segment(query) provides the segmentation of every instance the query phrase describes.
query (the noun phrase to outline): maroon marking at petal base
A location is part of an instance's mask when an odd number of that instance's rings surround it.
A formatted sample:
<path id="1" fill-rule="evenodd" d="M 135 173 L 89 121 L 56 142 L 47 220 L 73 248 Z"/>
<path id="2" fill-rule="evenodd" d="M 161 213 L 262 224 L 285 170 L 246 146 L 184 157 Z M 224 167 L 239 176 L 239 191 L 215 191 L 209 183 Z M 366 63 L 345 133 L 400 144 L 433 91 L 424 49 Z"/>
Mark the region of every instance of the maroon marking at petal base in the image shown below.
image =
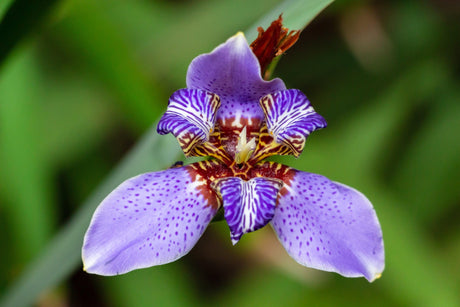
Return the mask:
<path id="1" fill-rule="evenodd" d="M 249 177 L 252 178 L 257 177 L 261 177 L 276 178 L 282 180 L 284 184 L 290 186 L 293 179 L 296 173 L 294 169 L 282 164 L 274 162 L 262 162 L 255 165 L 249 172 Z M 279 195 L 283 196 L 287 194 L 288 190 L 283 186 L 280 191 Z"/>
<path id="2" fill-rule="evenodd" d="M 235 117 L 231 117 L 233 118 L 226 119 L 224 124 L 223 120 L 219 120 L 216 124 L 220 132 L 220 141 L 223 145 L 225 150 L 232 159 L 233 160 L 235 156 L 236 147 L 237 145 L 241 130 L 246 127 L 248 141 L 254 137 L 256 138 L 256 143 L 258 143 L 258 139 L 260 128 L 262 124 L 260 120 L 256 118 L 252 118 L 250 124 L 248 119 L 242 117 L 239 121 L 238 126 L 233 126 L 232 123 L 235 123 L 236 119 Z"/>
<path id="3" fill-rule="evenodd" d="M 264 123 L 260 130 L 258 142 L 256 149 L 252 157 L 254 162 L 258 162 L 270 156 L 275 155 L 287 155 L 290 153 L 291 149 L 283 144 L 276 143 L 273 137 L 269 132 L 265 123 Z"/>
<path id="4" fill-rule="evenodd" d="M 201 141 L 198 136 L 194 135 L 193 133 L 187 132 L 179 139 L 178 137 L 178 141 L 184 153 L 187 157 L 189 156 L 193 156 L 192 151 L 194 146 L 196 146 Z"/>
<path id="5" fill-rule="evenodd" d="M 231 164 L 233 160 L 233 157 L 229 156 L 221 144 L 221 136 L 218 125 L 216 125 L 213 133 L 209 136 L 209 141 L 194 147 L 192 153 L 193 156 L 208 156 L 216 158 L 222 162 L 227 165 Z"/>
<path id="6" fill-rule="evenodd" d="M 218 161 L 214 160 L 207 161 L 203 161 L 191 164 L 187 166 L 187 169 L 192 181 L 202 180 L 206 180 L 206 183 L 197 187 L 199 193 L 216 209 L 220 208 L 221 204 L 221 200 L 214 191 L 211 187 L 211 182 L 212 182 L 219 178 L 230 177 L 232 176 L 232 171 L 223 164 Z"/>

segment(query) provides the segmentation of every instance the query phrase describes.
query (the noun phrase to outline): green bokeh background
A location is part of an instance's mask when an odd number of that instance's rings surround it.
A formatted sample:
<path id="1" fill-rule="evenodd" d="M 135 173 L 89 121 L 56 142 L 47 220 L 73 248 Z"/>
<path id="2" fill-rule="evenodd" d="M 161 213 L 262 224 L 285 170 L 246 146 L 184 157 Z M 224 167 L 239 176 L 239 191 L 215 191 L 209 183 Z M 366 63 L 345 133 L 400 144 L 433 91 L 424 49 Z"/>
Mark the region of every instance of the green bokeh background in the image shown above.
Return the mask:
<path id="1" fill-rule="evenodd" d="M 0 238 L 0 306 L 214 306 L 460 306 L 460 39 L 460 6 L 454 1 L 339 1 L 331 4 L 302 33 L 299 41 L 279 62 L 274 75 L 282 78 L 289 88 L 297 88 L 306 93 L 316 110 L 328 120 L 328 128 L 311 134 L 301 158 L 283 157 L 278 160 L 302 170 L 319 173 L 359 189 L 373 202 L 383 229 L 387 262 L 382 277 L 371 284 L 363 279 L 351 279 L 302 267 L 289 258 L 269 227 L 246 236 L 232 247 L 226 223 L 213 223 L 191 253 L 174 263 L 114 277 L 102 277 L 86 274 L 81 270 L 80 251 L 82 236 L 94 207 L 110 190 L 124 179 L 137 173 L 162 169 L 183 158 L 172 135 L 159 138 L 154 132 L 154 125 L 166 108 L 168 96 L 177 89 L 184 87 L 187 65 L 198 54 L 208 52 L 238 31 L 245 31 L 249 38 L 255 38 L 257 21 L 266 27 L 274 8 L 302 12 L 308 22 L 309 7 L 298 3 L 326 5 L 328 1 L 227 0 L 123 1 L 58 0 L 24 1 L 3 0 L 0 4 Z M 299 24 L 297 19 L 286 13 L 286 25 Z"/>

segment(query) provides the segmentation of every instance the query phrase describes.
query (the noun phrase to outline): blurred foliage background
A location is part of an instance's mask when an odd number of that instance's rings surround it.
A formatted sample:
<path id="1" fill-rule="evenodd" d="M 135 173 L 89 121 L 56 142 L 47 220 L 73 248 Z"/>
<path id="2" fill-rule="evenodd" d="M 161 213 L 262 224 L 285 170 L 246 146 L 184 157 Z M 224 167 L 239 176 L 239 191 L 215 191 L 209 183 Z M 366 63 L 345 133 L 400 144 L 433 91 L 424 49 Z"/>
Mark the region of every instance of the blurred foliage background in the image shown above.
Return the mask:
<path id="1" fill-rule="evenodd" d="M 154 124 L 166 108 L 168 96 L 177 89 L 185 86 L 185 74 L 189 62 L 200 53 L 208 52 L 238 31 L 245 30 L 249 40 L 257 35 L 254 26 L 267 26 L 277 15 L 267 15 L 274 8 L 295 10 L 300 1 L 254 0 L 135 1 L 43 0 L 38 1 L 4 0 L 0 3 L 0 207 L 0 306 L 169 306 L 329 306 L 460 306 L 460 83 L 460 7 L 458 2 L 445 0 L 419 1 L 340 1 L 333 3 L 303 31 L 299 41 L 279 62 L 275 74 L 283 79 L 289 88 L 301 88 L 330 126 L 311 135 L 301 158 L 278 158 L 283 162 L 305 171 L 316 172 L 359 189 L 373 202 L 383 228 L 387 261 L 382 277 L 370 285 L 365 279 L 351 279 L 302 267 L 289 258 L 269 227 L 246 236 L 237 246 L 232 247 L 226 223 L 213 223 L 191 253 L 177 262 L 115 277 L 100 277 L 84 273 L 81 268 L 80 251 L 83 235 L 95 206 L 114 187 L 130 176 L 143 172 L 162 169 L 183 158 L 172 135 L 159 138 L 154 132 Z M 303 1 L 325 6 L 328 1 Z M 285 21 L 288 28 L 291 21 L 286 14 Z"/>

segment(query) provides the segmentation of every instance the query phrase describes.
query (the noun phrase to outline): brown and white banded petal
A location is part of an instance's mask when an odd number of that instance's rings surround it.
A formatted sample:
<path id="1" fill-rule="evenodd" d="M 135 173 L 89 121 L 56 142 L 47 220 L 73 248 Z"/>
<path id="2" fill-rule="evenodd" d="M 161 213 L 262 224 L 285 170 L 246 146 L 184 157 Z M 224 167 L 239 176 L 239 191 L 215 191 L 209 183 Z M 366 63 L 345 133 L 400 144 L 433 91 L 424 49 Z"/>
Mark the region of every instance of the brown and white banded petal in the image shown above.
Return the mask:
<path id="1" fill-rule="evenodd" d="M 265 96 L 260 100 L 260 104 L 265 114 L 265 119 L 269 133 L 274 137 L 276 142 L 288 146 L 294 156 L 298 157 L 303 150 L 306 139 L 311 132 L 318 129 L 326 127 L 327 123 L 323 117 L 315 112 L 308 99 L 300 90 L 293 89 L 276 92 Z"/>
<path id="2" fill-rule="evenodd" d="M 195 147 L 209 140 L 210 135 L 214 129 L 216 120 L 217 111 L 220 105 L 220 98 L 215 94 L 207 91 L 196 89 L 182 89 L 175 92 L 170 98 L 167 110 L 160 120 L 157 128 L 158 134 L 163 134 L 172 133 L 177 139 L 185 155 L 189 157 Z"/>

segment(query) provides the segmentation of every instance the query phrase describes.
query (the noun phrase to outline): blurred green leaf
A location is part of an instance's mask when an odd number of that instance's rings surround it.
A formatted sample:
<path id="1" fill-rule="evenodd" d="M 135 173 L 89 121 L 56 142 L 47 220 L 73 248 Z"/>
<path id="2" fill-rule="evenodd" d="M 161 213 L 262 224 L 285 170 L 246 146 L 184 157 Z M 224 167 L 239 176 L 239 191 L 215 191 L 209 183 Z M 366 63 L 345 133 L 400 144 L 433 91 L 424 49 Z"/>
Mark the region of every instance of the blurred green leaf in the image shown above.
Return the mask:
<path id="1" fill-rule="evenodd" d="M 104 279 L 104 284 L 107 289 L 106 293 L 110 294 L 107 298 L 111 306 L 125 307 L 126 306 L 147 307 L 152 306 L 152 297 L 155 301 L 155 305 L 164 307 L 187 306 L 199 306 L 199 304 L 195 304 L 196 299 L 193 295 L 192 278 L 186 274 L 187 272 L 178 262 L 164 266 L 159 266 L 131 272 L 127 274 L 114 277 L 99 277 Z"/>
<path id="2" fill-rule="evenodd" d="M 269 267 L 262 266 L 248 272 L 247 271 L 245 276 L 233 284 L 228 287 L 228 291 L 223 292 L 217 299 L 211 302 L 208 306 L 267 306 L 313 306 L 317 307 L 328 306 L 351 306 L 356 307 L 379 306 L 383 307 L 390 306 L 395 306 L 392 301 L 383 296 L 376 283 L 371 284 L 362 278 L 358 279 L 349 279 L 341 277 L 333 273 L 323 273 L 329 277 L 327 282 L 322 282 L 309 284 L 301 282 L 293 277 Z M 298 264 L 298 270 L 306 275 L 310 272 Z M 360 296 L 356 297 L 356 289 L 360 289 Z M 380 299 L 375 299 L 378 294 Z"/>
<path id="3" fill-rule="evenodd" d="M 176 2 L 146 2 L 134 8 L 127 1 L 120 1 L 114 6 L 111 1 L 106 1 L 107 13 L 112 19 L 117 21 L 119 31 L 129 37 L 130 41 L 145 64 L 155 76 L 161 76 L 163 83 L 171 83 L 174 89 L 185 86 L 186 69 L 191 60 L 199 54 L 210 51 L 215 47 L 237 32 L 248 27 L 254 20 L 254 16 L 260 16 L 281 1 L 277 0 L 254 0 L 249 4 L 244 0 L 217 0 L 207 1 L 181 2 L 179 6 Z M 126 18 L 127 13 L 135 18 Z M 139 29 L 147 29 L 147 31 L 139 31 Z"/>
<path id="4" fill-rule="evenodd" d="M 458 133 L 460 129 L 460 92 L 447 89 L 444 93 L 440 93 L 430 111 L 429 117 L 418 132 L 415 139 L 405 154 L 401 166 L 397 170 L 394 183 L 400 193 L 406 197 L 411 203 L 410 207 L 417 211 L 417 215 L 425 222 L 438 218 L 456 204 L 459 196 L 458 188 L 460 184 L 460 145 Z"/>
<path id="5" fill-rule="evenodd" d="M 5 0 L 1 2 L 0 3 L 0 21 L 2 20 L 7 11 L 14 1 L 15 0 Z"/>
<path id="6" fill-rule="evenodd" d="M 455 276 L 447 263 L 439 261 L 440 253 L 436 245 L 428 241 L 428 235 L 416 221 L 410 211 L 406 209 L 406 203 L 394 197 L 390 191 L 377 185 L 373 186 L 367 184 L 366 191 L 376 205 L 378 204 L 377 211 L 383 228 L 386 256 L 386 269 L 378 283 L 382 283 L 387 292 L 405 306 L 459 306 L 460 302 Z"/>
<path id="7" fill-rule="evenodd" d="M 38 29 L 41 22 L 51 11 L 58 0 L 37 0 L 33 1 L 23 0 L 17 0 L 13 1 L 5 0 L 0 3 L 0 35 L 1 39 L 0 48 L 0 68 L 12 49 L 29 33 Z"/>
<path id="8" fill-rule="evenodd" d="M 281 274 L 270 268 L 264 267 L 262 272 L 254 271 L 240 281 L 231 285 L 229 291 L 225 292 L 208 306 L 214 306 L 216 305 L 223 306 L 300 306 L 300 300 L 303 294 L 306 295 L 311 294 L 311 291 L 297 281 L 290 278 L 284 274 Z M 312 301 L 310 306 L 316 306 Z"/>
<path id="9" fill-rule="evenodd" d="M 144 131 L 152 123 L 152 118 L 156 118 L 164 107 L 167 99 L 157 81 L 147 74 L 142 63 L 138 62 L 134 55 L 134 51 L 119 33 L 116 28 L 107 16 L 103 7 L 96 3 L 90 1 L 82 0 L 74 4 L 63 19 L 54 28 L 60 40 L 64 41 L 71 48 L 67 51 L 89 65 L 99 78 L 104 81 L 117 96 L 115 100 L 119 105 L 130 125 L 136 132 Z"/>
<path id="10" fill-rule="evenodd" d="M 67 76 L 61 73 L 53 78 L 43 73 L 39 82 L 46 94 L 35 98 L 38 106 L 35 115 L 38 119 L 37 133 L 46 137 L 41 138 L 39 146 L 40 152 L 56 167 L 66 166 L 83 156 L 91 154 L 91 150 L 106 138 L 120 121 L 120 115 L 113 110 L 110 94 L 103 90 L 103 86 L 91 79 L 86 79 L 84 73 Z"/>
<path id="11" fill-rule="evenodd" d="M 277 7 L 257 21 L 245 32 L 248 41 L 251 42 L 258 36 L 257 27 L 261 26 L 265 29 L 270 25 L 272 21 L 276 20 L 280 14 L 283 14 L 283 25 L 290 30 L 298 30 L 303 29 L 323 10 L 335 0 L 311 0 L 307 1 L 291 0 L 283 2 Z"/>
<path id="12" fill-rule="evenodd" d="M 6 201 L 2 206 L 8 216 L 8 224 L 12 242 L 27 242 L 27 244 L 16 244 L 10 252 L 14 253 L 16 261 L 13 265 L 30 260 L 45 244 L 51 234 L 55 224 L 55 202 L 53 198 L 51 167 L 47 159 L 39 149 L 42 136 L 37 129 L 38 119 L 34 116 L 37 109 L 34 98 L 41 93 L 37 85 L 39 77 L 33 51 L 22 49 L 15 53 L 0 74 L 0 167 L 2 171 L 0 175 L 3 188 L 0 192 Z"/>
<path id="13" fill-rule="evenodd" d="M 453 39 L 449 34 L 449 29 L 443 28 L 442 20 L 438 14 L 433 8 L 433 4 L 428 2 L 421 2 L 413 0 L 398 2 L 392 14 L 392 21 L 389 25 L 389 30 L 394 33 L 394 40 L 400 50 L 400 59 L 404 61 L 400 64 L 406 65 L 415 61 L 419 61 L 422 57 L 438 55 L 441 47 Z"/>

